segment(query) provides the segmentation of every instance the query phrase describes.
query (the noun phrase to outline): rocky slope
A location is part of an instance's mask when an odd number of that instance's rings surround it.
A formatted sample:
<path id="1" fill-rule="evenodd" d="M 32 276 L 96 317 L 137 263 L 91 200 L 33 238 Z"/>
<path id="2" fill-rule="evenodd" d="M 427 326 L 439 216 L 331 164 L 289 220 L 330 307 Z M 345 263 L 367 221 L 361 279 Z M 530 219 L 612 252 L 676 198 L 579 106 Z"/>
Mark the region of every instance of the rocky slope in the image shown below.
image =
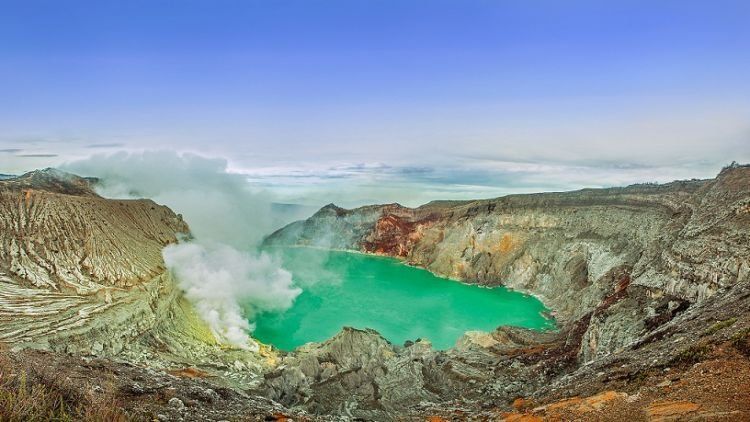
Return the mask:
<path id="1" fill-rule="evenodd" d="M 458 401 L 469 410 L 506 404 L 516 397 L 546 397 L 579 394 L 589 385 L 602 388 L 590 368 L 601 368 L 602 377 L 634 378 L 654 368 L 664 368 L 700 341 L 716 346 L 747 327 L 750 274 L 750 166 L 735 166 L 724 170 L 714 179 L 571 192 L 510 196 L 488 200 L 460 202 L 435 202 L 413 209 L 394 204 L 347 210 L 329 204 L 307 220 L 291 224 L 268 237 L 267 244 L 329 247 L 394 256 L 447 277 L 488 285 L 501 284 L 539 296 L 555 313 L 561 329 L 556 335 L 503 329 L 491 334 L 474 334 L 463 338 L 457 348 L 447 352 L 434 352 L 419 344 L 404 348 L 383 344 L 381 340 L 350 339 L 354 332 L 345 332 L 328 343 L 302 350 L 288 359 L 289 364 L 266 381 L 272 396 L 290 405 L 303 405 L 314 411 L 325 402 L 324 411 L 348 412 L 355 416 L 378 417 L 408 408 L 418 413 L 438 403 Z M 712 325 L 733 318 L 732 331 L 719 338 L 702 338 Z M 370 357 L 366 361 L 346 359 L 346 348 L 361 348 L 353 355 Z M 353 400 L 351 391 L 362 396 Z M 368 410 L 351 411 L 364 405 Z"/>
<path id="2" fill-rule="evenodd" d="M 99 197 L 91 187 L 92 181 L 51 169 L 47 169 L 0 181 L 0 340 L 16 349 L 33 348 L 73 354 L 112 357 L 158 368 L 173 369 L 198 366 L 207 373 L 221 375 L 223 384 L 241 386 L 256 385 L 269 357 L 224 347 L 217 343 L 207 326 L 183 297 L 172 276 L 166 269 L 161 252 L 165 246 L 190 235 L 187 224 L 169 209 L 150 200 L 112 200 Z"/>
<path id="3" fill-rule="evenodd" d="M 452 350 L 434 351 L 426 339 L 395 346 L 373 331 L 347 328 L 328 341 L 285 353 L 263 347 L 258 354 L 219 345 L 178 289 L 161 256 L 161 248 L 189 234 L 187 224 L 170 210 L 147 200 L 110 200 L 99 197 L 86 179 L 48 169 L 0 181 L 0 341 L 11 348 L 9 362 L 23 371 L 58 374 L 67 380 L 90 380 L 64 384 L 84 395 L 106 388 L 120 407 L 134 420 L 282 419 L 287 415 L 303 419 L 361 418 L 379 420 L 439 418 L 601 420 L 679 418 L 741 420 L 750 418 L 750 392 L 746 387 L 750 374 L 750 166 L 725 169 L 716 179 L 574 192 L 510 196 L 491 200 L 431 203 L 413 210 L 394 204 L 345 210 L 329 204 L 307 220 L 292 224 L 268 237 L 269 245 L 308 245 L 390 255 L 448 277 L 487 285 L 502 284 L 537 295 L 554 311 L 561 329 L 544 333 L 502 326 L 492 333 L 468 332 Z"/>
<path id="4" fill-rule="evenodd" d="M 500 284 L 538 296 L 553 310 L 563 325 L 578 321 L 599 307 L 624 306 L 606 303 L 605 299 L 619 292 L 627 292 L 631 310 L 638 311 L 625 317 L 623 312 L 598 312 L 586 334 L 584 359 L 610 352 L 633 340 L 645 330 L 669 319 L 675 311 L 712 296 L 720 289 L 750 281 L 750 232 L 750 167 L 738 167 L 724 170 L 716 179 L 563 193 L 509 196 L 496 199 L 466 202 L 435 202 L 413 209 L 394 204 L 347 210 L 329 204 L 308 220 L 295 223 L 271 235 L 266 243 L 322 246 L 395 256 L 441 275 L 473 283 L 488 285 Z"/>
<path id="5" fill-rule="evenodd" d="M 126 201 L 110 201 L 96 196 L 86 180 L 52 170 L 29 173 L 21 177 L 0 182 L 0 288 L 1 312 L 0 339 L 16 344 L 33 343 L 55 349 L 74 351 L 81 347 L 93 352 L 119 352 L 129 339 L 153 326 L 153 307 L 157 307 L 164 285 L 165 270 L 161 256 L 161 249 L 188 231 L 187 225 L 167 208 L 148 200 Z M 74 340 L 81 334 L 93 330 L 95 325 L 105 342 Z M 108 324 L 122 318 L 136 322 L 133 326 L 125 321 L 109 329 Z M 112 315 L 105 325 L 101 314 Z"/>

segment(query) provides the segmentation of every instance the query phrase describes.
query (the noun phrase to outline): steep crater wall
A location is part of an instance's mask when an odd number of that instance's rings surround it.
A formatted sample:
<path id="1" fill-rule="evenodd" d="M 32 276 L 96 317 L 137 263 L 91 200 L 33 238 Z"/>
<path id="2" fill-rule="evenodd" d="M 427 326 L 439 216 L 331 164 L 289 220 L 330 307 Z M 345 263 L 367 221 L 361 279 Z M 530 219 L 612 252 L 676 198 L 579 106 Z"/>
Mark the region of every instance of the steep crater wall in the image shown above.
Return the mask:
<path id="1" fill-rule="evenodd" d="M 437 274 L 473 283 L 488 285 L 503 285 L 538 296 L 554 311 L 560 323 L 568 329 L 581 324 L 585 325 L 580 352 L 583 361 L 615 351 L 683 311 L 691 304 L 702 301 L 724 288 L 748 281 L 750 276 L 748 230 L 750 219 L 750 167 L 738 166 L 726 169 L 713 180 L 680 181 L 662 185 L 637 185 L 624 188 L 588 189 L 573 192 L 520 195 L 477 201 L 438 201 L 413 209 L 394 204 L 346 210 L 330 204 L 305 221 L 293 223 L 267 237 L 267 244 L 330 247 L 399 257 L 409 264 L 423 267 Z"/>
<path id="2" fill-rule="evenodd" d="M 267 364 L 263 356 L 219 345 L 208 327 L 185 299 L 172 274 L 166 268 L 161 254 L 164 247 L 190 235 L 188 225 L 170 209 L 146 199 L 132 200 L 113 200 L 100 197 L 92 188 L 91 180 L 48 168 L 0 181 L 0 341 L 18 348 L 38 348 L 67 353 L 113 357 L 163 368 L 203 366 L 240 386 L 252 385 Z"/>
<path id="3" fill-rule="evenodd" d="M 504 326 L 490 333 L 468 332 L 452 350 L 435 351 L 426 340 L 395 346 L 373 331 L 347 328 L 325 343 L 307 345 L 291 353 L 279 353 L 263 348 L 259 354 L 219 346 L 181 294 L 161 257 L 161 249 L 189 231 L 179 216 L 149 200 L 117 201 L 98 197 L 86 179 L 48 170 L 0 181 L 0 341 L 21 348 L 43 348 L 66 353 L 105 356 L 162 369 L 196 368 L 215 376 L 213 380 L 277 401 L 288 407 L 309 412 L 383 420 L 445 412 L 467 415 L 505 406 L 518 397 L 567 397 L 583 392 L 592 395 L 608 384 L 640 379 L 645 371 L 662 369 L 696 353 L 696 345 L 733 339 L 749 328 L 750 169 L 743 166 L 725 169 L 716 179 L 560 193 L 510 196 L 491 200 L 435 202 L 413 209 L 394 204 L 347 210 L 329 204 L 306 221 L 296 222 L 268 237 L 268 244 L 318 246 L 394 256 L 444 276 L 487 285 L 502 284 L 540 296 L 556 313 L 562 330 L 542 333 Z"/>

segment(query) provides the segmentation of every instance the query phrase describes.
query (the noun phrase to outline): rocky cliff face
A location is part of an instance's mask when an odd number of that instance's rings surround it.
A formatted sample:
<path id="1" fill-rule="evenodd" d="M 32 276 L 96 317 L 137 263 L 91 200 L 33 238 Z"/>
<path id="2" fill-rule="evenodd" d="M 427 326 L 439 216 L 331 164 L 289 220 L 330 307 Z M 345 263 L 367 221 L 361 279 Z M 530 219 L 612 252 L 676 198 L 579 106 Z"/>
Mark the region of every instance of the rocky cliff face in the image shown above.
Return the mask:
<path id="1" fill-rule="evenodd" d="M 31 172 L 19 178 L 0 182 L 0 205 L 2 212 L 0 223 L 0 261 L 7 277 L 22 285 L 35 288 L 44 288 L 63 293 L 84 294 L 116 288 L 126 288 L 141 284 L 165 272 L 160 250 L 168 244 L 176 242 L 178 234 L 188 234 L 188 226 L 170 210 L 149 200 L 128 200 L 112 201 L 97 196 L 85 179 L 51 170 Z"/>
<path id="2" fill-rule="evenodd" d="M 619 356 L 630 366 L 628 377 L 645 369 L 638 357 L 649 343 L 655 368 L 667 364 L 679 350 L 654 333 L 673 330 L 690 320 L 696 331 L 706 330 L 713 318 L 730 318 L 718 308 L 717 294 L 746 321 L 747 291 L 750 275 L 750 167 L 740 166 L 724 169 L 715 179 L 673 182 L 665 185 L 637 185 L 624 188 L 588 189 L 575 192 L 509 196 L 490 200 L 459 202 L 435 202 L 413 209 L 394 204 L 347 210 L 329 204 L 306 221 L 294 223 L 266 238 L 267 244 L 331 247 L 392 256 L 447 277 L 487 285 L 503 285 L 539 296 L 555 313 L 561 329 L 555 335 L 502 330 L 494 333 L 467 335 L 456 348 L 445 353 L 425 352 L 417 359 L 411 356 L 417 349 L 394 346 L 379 369 L 367 371 L 368 364 L 349 366 L 343 358 L 326 358 L 335 344 L 325 344 L 314 350 L 301 350 L 292 359 L 301 359 L 267 382 L 275 397 L 290 404 L 315 402 L 315 398 L 351 409 L 356 407 L 351 401 L 331 393 L 333 387 L 371 385 L 368 398 L 356 401 L 360 407 L 367 400 L 385 408 L 422 401 L 426 409 L 431 402 L 458 400 L 450 391 L 463 391 L 460 400 L 490 403 L 538 394 L 554 380 L 564 380 Z M 382 386 L 416 379 L 399 373 L 416 372 L 419 386 L 403 387 L 417 396 L 396 398 L 378 393 Z M 295 394 L 280 387 L 303 384 Z M 559 388 L 574 392 L 569 383 L 559 381 Z M 344 333 L 336 341 L 343 341 L 350 334 Z M 309 363 L 311 354 L 317 364 Z"/>
<path id="3" fill-rule="evenodd" d="M 229 383 L 252 384 L 260 372 L 265 357 L 220 347 L 207 327 L 184 298 L 171 274 L 166 270 L 161 251 L 167 245 L 189 235 L 189 228 L 180 216 L 150 200 L 109 200 L 96 195 L 89 180 L 48 168 L 0 181 L 0 340 L 17 348 L 31 347 L 76 354 L 117 357 L 132 362 L 167 368 L 202 365 L 213 371 L 226 374 Z"/>
<path id="4" fill-rule="evenodd" d="M 443 276 L 486 285 L 503 285 L 539 296 L 553 311 L 564 326 L 585 319 L 590 323 L 581 352 L 585 361 L 601 353 L 608 353 L 634 340 L 645 331 L 668 320 L 691 304 L 704 300 L 723 288 L 750 281 L 748 227 L 750 220 L 750 167 L 738 167 L 723 171 L 716 179 L 574 192 L 508 196 L 496 199 L 465 202 L 435 202 L 413 209 L 394 204 L 347 210 L 329 204 L 308 220 L 293 224 L 271 235 L 267 243 L 324 246 L 394 256 Z"/>
<path id="5" fill-rule="evenodd" d="M 328 418 L 336 415 L 379 420 L 421 419 L 425 417 L 507 419 L 548 417 L 564 420 L 645 420 L 662 417 L 750 419 L 750 359 L 750 167 L 726 168 L 716 179 L 573 192 L 510 196 L 491 200 L 432 203 L 413 209 L 394 204 L 347 210 L 329 204 L 307 220 L 294 223 L 268 237 L 268 244 L 315 246 L 390 255 L 448 277 L 486 285 L 501 284 L 539 296 L 555 313 L 561 329 L 544 333 L 502 326 L 491 333 L 467 332 L 450 351 L 434 351 L 427 340 L 395 346 L 373 331 L 347 328 L 328 341 L 284 354 L 265 348 L 257 354 L 218 345 L 164 268 L 160 249 L 189 234 L 187 225 L 171 211 L 148 200 L 121 201 L 101 198 L 91 188 L 92 181 L 49 169 L 0 180 L 0 342 L 17 349 L 48 349 L 56 354 L 17 352 L 14 360 L 50 363 L 52 372 L 70 371 L 71 377 L 87 377 L 101 387 L 111 373 L 121 403 L 134 418 L 169 420 L 218 420 L 240 415 L 253 419 L 281 418 L 289 413 L 306 418 Z"/>

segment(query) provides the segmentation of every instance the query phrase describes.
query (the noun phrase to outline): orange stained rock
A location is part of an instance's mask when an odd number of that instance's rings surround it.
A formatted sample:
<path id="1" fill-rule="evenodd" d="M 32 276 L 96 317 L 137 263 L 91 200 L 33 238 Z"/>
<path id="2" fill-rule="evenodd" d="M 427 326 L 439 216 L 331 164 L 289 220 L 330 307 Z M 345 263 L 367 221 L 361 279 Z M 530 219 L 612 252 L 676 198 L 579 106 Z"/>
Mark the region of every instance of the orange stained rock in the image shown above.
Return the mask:
<path id="1" fill-rule="evenodd" d="M 513 408 L 518 411 L 523 409 L 529 407 L 530 403 L 530 401 L 525 399 L 521 397 L 519 397 L 514 400 L 512 404 Z"/>
<path id="2" fill-rule="evenodd" d="M 29 188 L 29 190 L 26 190 L 22 193 L 24 193 L 24 201 L 26 206 L 28 206 L 31 199 L 32 192 Z"/>
<path id="3" fill-rule="evenodd" d="M 551 411 L 565 409 L 571 409 L 575 407 L 580 406 L 583 401 L 580 397 L 571 397 L 573 398 L 564 399 L 560 401 L 549 404 L 540 408 L 534 410 Z"/>
<path id="4" fill-rule="evenodd" d="M 418 226 L 417 230 L 413 231 L 408 234 L 408 240 L 412 242 L 418 242 L 423 236 L 422 229 L 421 231 L 421 226 Z"/>
<path id="5" fill-rule="evenodd" d="M 648 415 L 653 421 L 667 420 L 694 412 L 700 408 L 700 405 L 689 401 L 665 401 L 661 402 L 653 402 L 647 409 Z"/>
<path id="6" fill-rule="evenodd" d="M 462 275 L 465 269 L 465 265 L 463 262 L 459 262 L 454 265 L 454 274 L 459 276 Z"/>
<path id="7" fill-rule="evenodd" d="M 503 415 L 502 421 L 507 422 L 542 422 L 543 418 L 535 415 L 523 413 L 514 412 L 512 413 L 507 413 Z"/>
<path id="8" fill-rule="evenodd" d="M 601 409 L 605 404 L 611 401 L 621 398 L 626 398 L 627 394 L 614 391 L 607 391 L 584 399 L 578 409 L 579 411 L 584 412 Z"/>
<path id="9" fill-rule="evenodd" d="M 447 422 L 445 419 L 439 416 L 428 416 L 426 419 L 427 422 Z"/>
<path id="10" fill-rule="evenodd" d="M 513 248 L 514 244 L 514 241 L 510 233 L 505 233 L 501 239 L 500 243 L 499 244 L 499 250 L 501 253 L 505 253 L 509 251 Z"/>
<path id="11" fill-rule="evenodd" d="M 562 400 L 543 406 L 534 409 L 535 412 L 553 413 L 557 411 L 571 411 L 579 413 L 585 413 L 602 409 L 608 403 L 614 400 L 627 397 L 628 394 L 614 391 L 606 391 L 596 395 L 584 398 L 574 397 Z"/>
<path id="12" fill-rule="evenodd" d="M 204 378 L 210 375 L 206 372 L 201 370 L 193 367 L 187 367 L 187 368 L 172 370 L 168 371 L 171 375 L 188 378 Z"/>

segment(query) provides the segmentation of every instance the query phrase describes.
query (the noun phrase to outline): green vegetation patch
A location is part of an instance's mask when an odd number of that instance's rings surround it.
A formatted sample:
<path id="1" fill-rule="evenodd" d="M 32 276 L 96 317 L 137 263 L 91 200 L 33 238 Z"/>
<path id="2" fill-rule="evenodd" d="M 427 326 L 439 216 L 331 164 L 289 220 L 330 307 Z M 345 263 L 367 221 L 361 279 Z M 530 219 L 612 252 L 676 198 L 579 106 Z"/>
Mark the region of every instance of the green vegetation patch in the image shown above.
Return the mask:
<path id="1" fill-rule="evenodd" d="M 685 366 L 695 364 L 708 358 L 713 348 L 706 342 L 700 342 L 702 343 L 695 344 L 680 352 L 670 360 L 669 365 L 674 366 Z"/>
<path id="2" fill-rule="evenodd" d="M 737 318 L 731 318 L 726 320 L 720 321 L 716 323 L 707 330 L 704 334 L 705 335 L 711 335 L 725 328 L 732 326 L 737 320 Z"/>
<path id="3" fill-rule="evenodd" d="M 750 357 L 750 328 L 746 328 L 739 331 L 729 339 L 732 346 L 744 355 Z"/>

